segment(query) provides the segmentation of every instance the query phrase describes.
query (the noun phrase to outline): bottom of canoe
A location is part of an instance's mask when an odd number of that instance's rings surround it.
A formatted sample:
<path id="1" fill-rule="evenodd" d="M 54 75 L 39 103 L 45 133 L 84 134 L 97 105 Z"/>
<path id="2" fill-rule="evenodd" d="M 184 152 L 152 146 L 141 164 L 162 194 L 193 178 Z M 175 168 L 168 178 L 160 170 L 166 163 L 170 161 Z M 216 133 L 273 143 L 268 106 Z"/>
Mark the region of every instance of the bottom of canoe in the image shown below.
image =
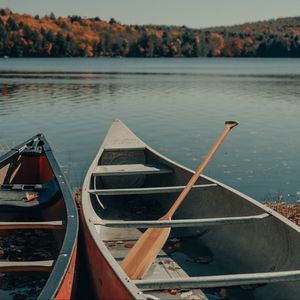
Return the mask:
<path id="1" fill-rule="evenodd" d="M 182 299 L 184 298 L 202 300 L 211 299 L 232 299 L 254 300 L 255 297 L 253 293 L 254 289 L 244 289 L 240 287 L 216 288 L 196 289 L 169 289 L 155 290 L 140 292 L 140 297 L 136 297 L 132 295 L 126 286 L 115 273 L 104 256 L 100 251 L 91 234 L 83 217 L 81 219 L 85 243 L 85 249 L 88 263 L 88 267 L 92 281 L 94 291 L 98 299 L 134 299 L 138 298 L 143 299 Z M 204 255 L 198 258 L 199 261 L 189 259 L 188 257 L 181 257 L 180 251 L 177 251 L 178 243 L 176 238 L 171 238 L 166 245 L 167 248 L 172 249 L 170 255 L 166 253 L 157 259 L 152 266 L 150 272 L 154 277 L 160 274 L 167 273 L 172 277 L 187 277 L 177 262 L 179 259 L 182 264 L 187 264 L 192 272 L 190 265 L 193 264 L 204 269 L 211 263 L 209 255 Z M 118 241 L 114 241 L 104 243 L 112 255 L 118 262 L 127 253 L 132 243 L 129 241 Z M 175 261 L 173 257 L 178 256 Z"/>
<path id="2" fill-rule="evenodd" d="M 53 235 L 57 234 L 54 230 L 44 229 L 27 229 L 25 230 L 2 230 L 0 233 L 0 281 L 1 285 L 0 292 L 0 299 L 35 299 L 40 294 L 50 277 L 55 261 L 54 254 L 57 242 Z M 77 283 L 76 273 L 77 265 L 77 245 L 75 245 L 70 262 L 54 299 L 58 300 L 75 299 Z M 22 245 L 24 240 L 26 240 L 26 246 Z"/>

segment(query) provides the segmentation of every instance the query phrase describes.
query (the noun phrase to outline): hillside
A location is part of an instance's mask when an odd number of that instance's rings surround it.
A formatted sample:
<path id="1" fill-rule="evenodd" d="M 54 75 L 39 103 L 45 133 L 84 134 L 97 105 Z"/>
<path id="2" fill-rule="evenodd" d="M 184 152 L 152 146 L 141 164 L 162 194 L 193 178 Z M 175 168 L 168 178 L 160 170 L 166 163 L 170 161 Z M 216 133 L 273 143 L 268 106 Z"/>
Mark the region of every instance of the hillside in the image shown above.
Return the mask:
<path id="1" fill-rule="evenodd" d="M 43 17 L 14 13 L 7 9 L 0 9 L 0 57 L 6 56 L 13 57 L 26 57 L 111 56 L 138 57 L 196 57 L 200 56 L 209 57 L 300 57 L 300 17 L 282 18 L 278 19 L 232 26 L 201 29 L 191 29 L 186 27 L 146 25 L 122 25 L 112 18 L 109 22 L 102 20 L 98 17 L 92 18 L 83 18 L 79 16 L 57 17 L 52 13 L 48 16 Z"/>

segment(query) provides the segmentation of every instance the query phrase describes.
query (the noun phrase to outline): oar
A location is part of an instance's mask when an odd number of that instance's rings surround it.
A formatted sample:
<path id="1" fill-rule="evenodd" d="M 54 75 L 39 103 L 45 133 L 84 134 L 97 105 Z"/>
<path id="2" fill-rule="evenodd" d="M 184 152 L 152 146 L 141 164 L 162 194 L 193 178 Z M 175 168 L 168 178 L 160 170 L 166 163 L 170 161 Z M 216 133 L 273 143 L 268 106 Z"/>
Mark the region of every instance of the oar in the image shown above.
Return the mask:
<path id="1" fill-rule="evenodd" d="M 121 265 L 123 269 L 131 279 L 142 279 L 161 250 L 168 238 L 171 228 L 150 228 L 145 231 L 140 238 L 131 249 L 120 265 Z M 181 193 L 168 212 L 159 220 L 170 220 L 193 186 L 218 148 L 224 140 L 232 128 L 238 125 L 239 123 L 235 121 L 226 121 L 224 130 L 219 138 L 215 143 L 208 154 L 200 165 L 198 169 L 189 181 Z"/>

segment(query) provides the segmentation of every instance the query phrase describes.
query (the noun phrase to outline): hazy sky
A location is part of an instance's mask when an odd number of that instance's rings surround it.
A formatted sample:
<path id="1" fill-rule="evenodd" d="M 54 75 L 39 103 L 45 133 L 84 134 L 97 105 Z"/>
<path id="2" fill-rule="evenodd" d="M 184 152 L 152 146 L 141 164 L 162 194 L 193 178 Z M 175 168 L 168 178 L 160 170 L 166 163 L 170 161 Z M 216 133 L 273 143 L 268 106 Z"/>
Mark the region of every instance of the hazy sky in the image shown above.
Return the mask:
<path id="1" fill-rule="evenodd" d="M 122 23 L 129 24 L 151 24 L 184 25 L 195 28 L 219 25 L 229 25 L 252 21 L 289 16 L 300 16 L 300 0 L 194 0 L 49 0 L 0 0 L 0 7 L 7 7 L 16 12 L 45 15 L 54 12 L 56 16 L 65 16 L 73 14 L 90 17 L 98 16 L 104 20 L 108 20 L 113 17 Z"/>

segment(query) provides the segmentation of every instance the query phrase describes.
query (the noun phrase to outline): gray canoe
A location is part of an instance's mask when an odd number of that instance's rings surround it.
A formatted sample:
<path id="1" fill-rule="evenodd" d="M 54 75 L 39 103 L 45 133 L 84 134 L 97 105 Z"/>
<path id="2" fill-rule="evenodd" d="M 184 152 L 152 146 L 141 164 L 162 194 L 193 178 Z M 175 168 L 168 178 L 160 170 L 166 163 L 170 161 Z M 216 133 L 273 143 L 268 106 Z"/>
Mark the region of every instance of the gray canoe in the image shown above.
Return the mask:
<path id="1" fill-rule="evenodd" d="M 284 300 L 282 299 L 300 299 L 300 228 L 277 213 L 249 197 L 223 184 L 203 175 L 199 179 L 171 221 L 161 221 L 157 220 L 168 210 L 192 175 L 193 171 L 178 164 L 161 155 L 144 143 L 119 120 L 114 120 L 101 147 L 88 171 L 83 184 L 81 212 L 88 260 L 96 296 L 102 299 L 120 298 L 127 299 L 260 299 Z M 144 278 L 140 280 L 130 280 L 122 269 L 119 264 L 145 229 L 149 227 L 167 227 L 172 227 L 170 238 Z"/>

